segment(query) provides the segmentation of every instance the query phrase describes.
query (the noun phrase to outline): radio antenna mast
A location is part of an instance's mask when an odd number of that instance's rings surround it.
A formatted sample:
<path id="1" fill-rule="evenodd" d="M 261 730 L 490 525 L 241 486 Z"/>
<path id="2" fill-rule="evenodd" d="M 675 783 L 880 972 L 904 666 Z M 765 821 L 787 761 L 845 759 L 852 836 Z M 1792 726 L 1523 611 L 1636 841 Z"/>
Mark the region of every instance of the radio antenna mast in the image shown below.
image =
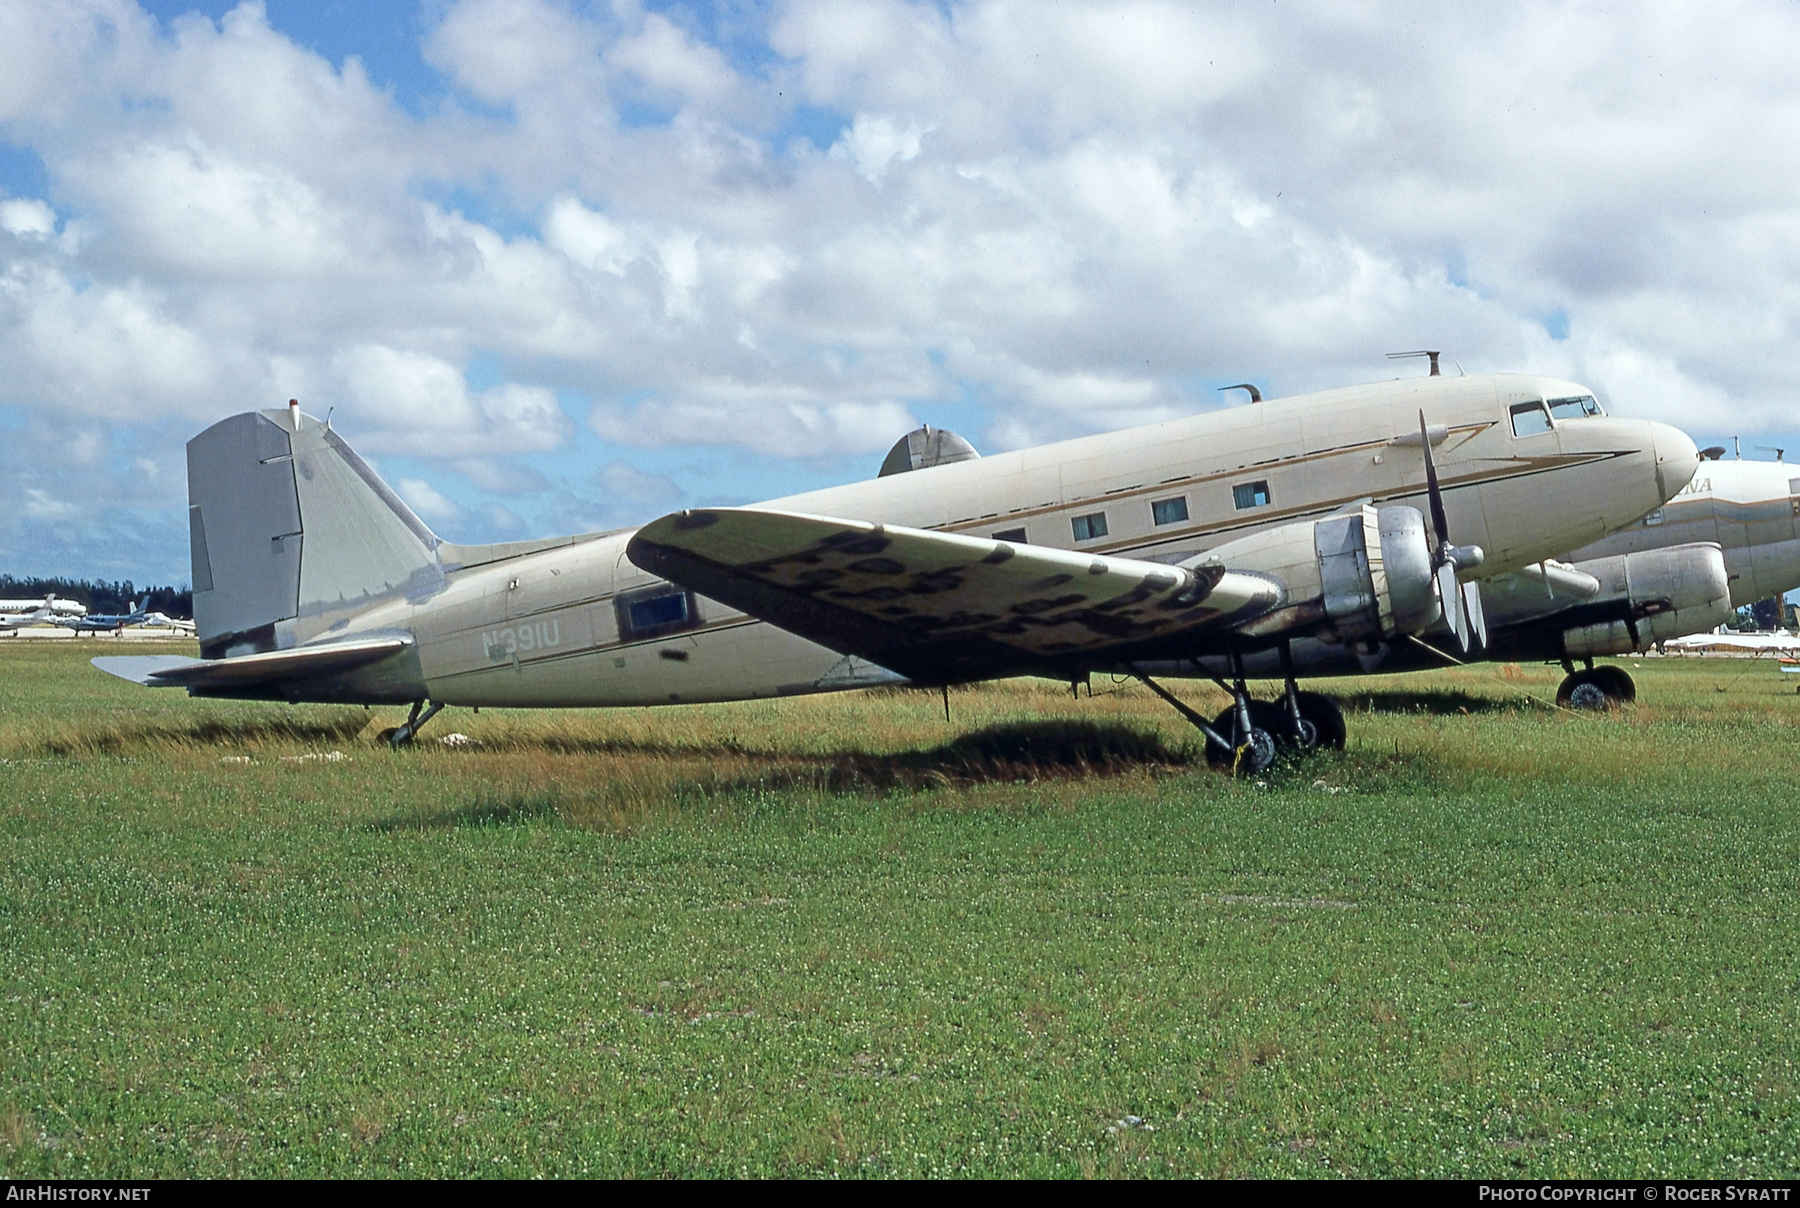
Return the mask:
<path id="1" fill-rule="evenodd" d="M 1441 352 L 1437 350 L 1414 350 L 1386 354 L 1388 359 L 1399 359 L 1425 357 L 1429 359 L 1429 376 L 1440 376 L 1439 359 Z"/>

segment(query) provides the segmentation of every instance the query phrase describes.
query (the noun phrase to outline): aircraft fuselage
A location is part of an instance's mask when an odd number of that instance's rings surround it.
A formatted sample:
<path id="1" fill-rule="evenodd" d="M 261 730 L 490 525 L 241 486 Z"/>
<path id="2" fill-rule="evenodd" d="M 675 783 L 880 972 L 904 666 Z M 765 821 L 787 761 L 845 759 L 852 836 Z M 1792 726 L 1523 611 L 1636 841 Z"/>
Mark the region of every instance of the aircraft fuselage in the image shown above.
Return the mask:
<path id="1" fill-rule="evenodd" d="M 1401 380 L 1278 400 L 787 497 L 757 506 L 1173 563 L 1262 529 L 1323 516 L 1361 502 L 1425 506 L 1419 412 L 1430 426 L 1449 524 L 1457 541 L 1484 547 L 1483 576 L 1521 567 L 1603 538 L 1664 503 L 1684 483 L 1694 464 L 1693 444 L 1675 429 L 1645 421 L 1596 416 L 1515 431 L 1514 408 L 1535 401 L 1590 393 L 1573 383 L 1522 375 Z M 480 566 L 449 567 L 441 589 L 426 598 L 396 599 L 345 615 L 322 610 L 276 626 L 283 646 L 329 637 L 403 631 L 414 640 L 406 656 L 321 684 L 318 693 L 288 691 L 290 699 L 406 701 L 427 697 L 443 704 L 545 707 L 639 705 L 731 700 L 867 686 L 895 676 L 665 583 L 635 567 L 624 554 L 631 530 Z"/>

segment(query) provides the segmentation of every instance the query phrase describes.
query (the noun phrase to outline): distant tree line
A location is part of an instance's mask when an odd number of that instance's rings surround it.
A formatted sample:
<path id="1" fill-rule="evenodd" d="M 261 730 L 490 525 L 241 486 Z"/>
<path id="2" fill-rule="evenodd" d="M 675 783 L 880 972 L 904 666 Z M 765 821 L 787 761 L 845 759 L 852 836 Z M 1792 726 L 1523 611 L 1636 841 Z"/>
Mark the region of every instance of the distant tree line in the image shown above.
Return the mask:
<path id="1" fill-rule="evenodd" d="M 128 613 L 133 602 L 147 602 L 147 608 L 177 618 L 192 619 L 192 591 L 186 587 L 160 586 L 137 586 L 131 581 L 76 580 L 64 578 L 15 577 L 9 574 L 0 574 L 0 598 L 41 599 L 47 595 L 82 602 L 92 614 L 116 615 Z"/>

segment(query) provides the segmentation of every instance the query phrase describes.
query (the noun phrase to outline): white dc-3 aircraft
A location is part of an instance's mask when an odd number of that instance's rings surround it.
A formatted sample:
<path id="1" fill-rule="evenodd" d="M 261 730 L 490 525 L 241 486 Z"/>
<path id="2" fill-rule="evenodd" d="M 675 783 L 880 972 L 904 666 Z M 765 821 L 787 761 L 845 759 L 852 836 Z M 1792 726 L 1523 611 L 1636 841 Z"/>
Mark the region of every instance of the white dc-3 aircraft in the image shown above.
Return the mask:
<path id="1" fill-rule="evenodd" d="M 329 426 L 290 408 L 237 414 L 188 442 L 194 608 L 203 657 L 100 658 L 96 666 L 139 683 L 186 687 L 193 696 L 413 705 L 393 741 L 406 742 L 443 706 L 591 707 L 723 701 L 907 682 L 930 687 L 1026 673 L 1078 681 L 1097 671 L 1136 675 L 1204 731 L 1212 761 L 1245 772 L 1267 767 L 1280 746 L 1342 745 L 1344 720 L 1328 697 L 1298 691 L 1292 673 L 1277 704 L 1250 700 L 1242 661 L 1265 652 L 1282 666 L 1303 641 L 1365 651 L 1441 630 L 1455 651 L 1477 652 L 1485 635 L 1476 575 L 1515 573 L 1622 530 L 1677 495 L 1700 462 L 1692 440 L 1669 425 L 1604 416 L 1583 386 L 1529 375 L 1423 377 L 1293 397 L 985 458 L 943 434 L 911 434 L 875 479 L 739 508 L 683 510 L 638 529 L 487 546 L 448 544 L 431 533 Z M 1154 673 L 1216 678 L 1235 701 L 1218 719 L 1204 719 L 1152 678 Z M 1579 415 L 1551 419 L 1573 399 Z"/>

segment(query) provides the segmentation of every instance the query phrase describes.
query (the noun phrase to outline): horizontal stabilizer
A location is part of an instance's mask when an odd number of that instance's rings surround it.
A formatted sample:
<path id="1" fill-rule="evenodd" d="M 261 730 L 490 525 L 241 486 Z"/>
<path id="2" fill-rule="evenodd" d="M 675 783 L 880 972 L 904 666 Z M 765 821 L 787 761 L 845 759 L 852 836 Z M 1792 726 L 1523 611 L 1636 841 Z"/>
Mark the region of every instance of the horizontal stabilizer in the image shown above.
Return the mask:
<path id="1" fill-rule="evenodd" d="M 640 530 L 627 549 L 633 564 L 842 653 L 853 654 L 919 682 L 934 683 L 1092 663 L 1152 642 L 1256 616 L 1279 603 L 1282 589 L 1268 577 L 1212 567 L 1189 568 L 865 522 L 753 509 L 701 509 L 665 516 Z"/>
<path id="2" fill-rule="evenodd" d="M 411 644 L 410 638 L 394 636 L 322 644 L 213 660 L 185 658 L 180 656 L 111 657 L 94 659 L 92 664 L 103 671 L 150 687 L 173 686 L 199 690 L 244 689 L 261 685 L 341 673 L 384 659 Z"/>
<path id="3" fill-rule="evenodd" d="M 180 655 L 157 655 L 153 656 L 105 656 L 92 659 L 90 664 L 108 674 L 145 686 L 168 686 L 173 681 L 160 681 L 150 678 L 158 673 L 175 670 L 186 666 L 203 664 L 204 660 Z"/>

